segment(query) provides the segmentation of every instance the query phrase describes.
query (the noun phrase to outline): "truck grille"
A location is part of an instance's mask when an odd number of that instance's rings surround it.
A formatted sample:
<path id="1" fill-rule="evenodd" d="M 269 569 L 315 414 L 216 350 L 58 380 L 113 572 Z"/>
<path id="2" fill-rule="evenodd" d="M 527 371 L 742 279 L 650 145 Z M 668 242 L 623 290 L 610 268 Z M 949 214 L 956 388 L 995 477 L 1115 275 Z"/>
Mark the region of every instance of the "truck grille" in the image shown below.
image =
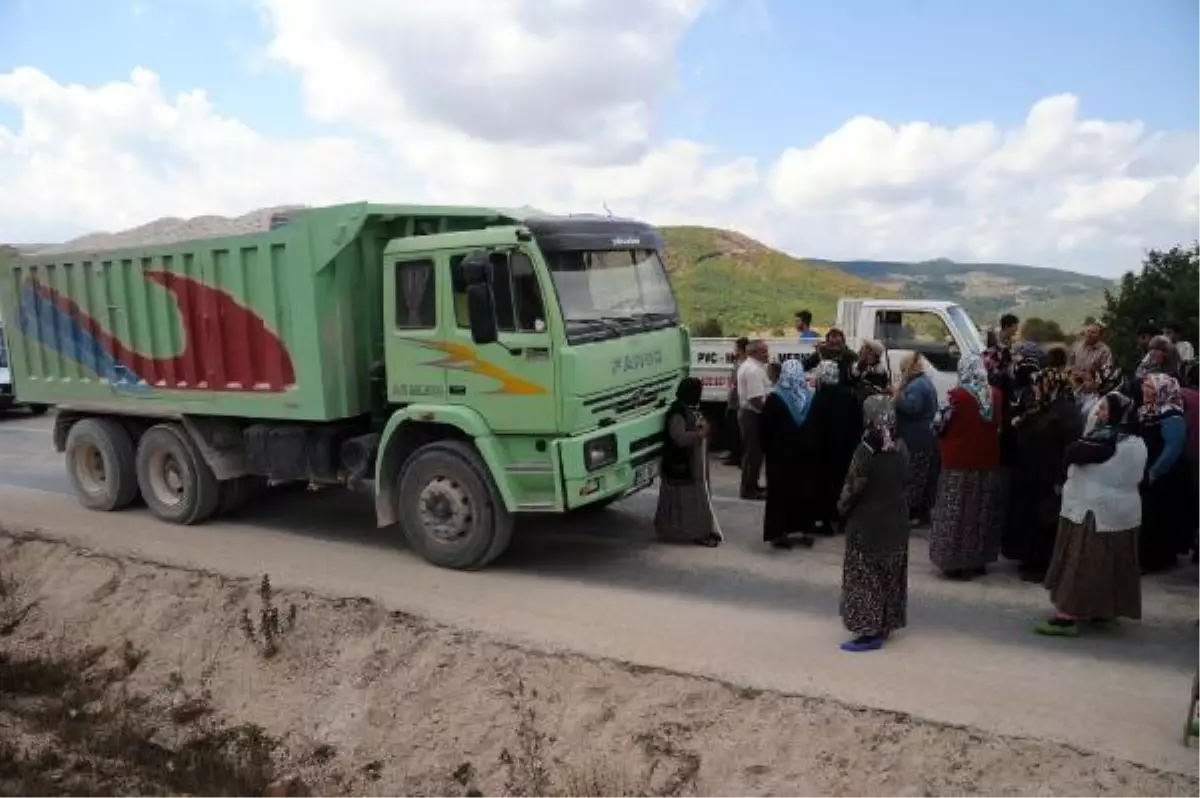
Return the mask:
<path id="1" fill-rule="evenodd" d="M 666 404 L 671 398 L 671 392 L 677 381 L 677 375 L 669 375 L 649 382 L 623 388 L 584 400 L 582 404 L 590 409 L 594 415 L 613 414 L 620 415 L 649 407 Z"/>

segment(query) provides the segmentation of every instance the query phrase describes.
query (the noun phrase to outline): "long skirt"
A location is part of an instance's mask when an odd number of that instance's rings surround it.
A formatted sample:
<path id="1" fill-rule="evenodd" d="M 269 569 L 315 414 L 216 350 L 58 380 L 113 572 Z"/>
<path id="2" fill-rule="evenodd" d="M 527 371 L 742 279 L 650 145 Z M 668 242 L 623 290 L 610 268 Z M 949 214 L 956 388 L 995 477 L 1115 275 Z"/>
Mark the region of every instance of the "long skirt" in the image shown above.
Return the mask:
<path id="1" fill-rule="evenodd" d="M 923 519 L 929 516 L 935 503 L 940 462 L 940 453 L 938 448 L 936 446 L 926 449 L 910 449 L 910 463 L 908 479 L 906 485 L 906 496 L 911 519 Z"/>
<path id="2" fill-rule="evenodd" d="M 1058 611 L 1077 618 L 1092 619 L 1141 618 L 1140 570 L 1138 556 L 1139 529 L 1111 532 L 1097 532 L 1094 516 L 1089 512 L 1081 525 L 1060 517 L 1053 557 L 1043 585 L 1050 591 L 1051 602 Z"/>
<path id="3" fill-rule="evenodd" d="M 840 614 L 847 630 L 856 635 L 883 635 L 906 626 L 908 551 L 883 554 L 869 554 L 861 549 L 853 530 L 848 530 L 844 559 Z"/>
<path id="4" fill-rule="evenodd" d="M 663 479 L 660 485 L 654 524 L 660 540 L 677 542 L 699 540 L 713 534 L 714 526 L 711 508 L 702 481 L 679 483 Z"/>
<path id="5" fill-rule="evenodd" d="M 929 556 L 934 565 L 943 571 L 970 570 L 981 568 L 998 560 L 1000 544 L 1000 529 L 995 518 L 1001 506 L 1001 478 L 997 470 L 943 470 L 940 475 L 937 500 L 933 510 L 929 542 Z"/>

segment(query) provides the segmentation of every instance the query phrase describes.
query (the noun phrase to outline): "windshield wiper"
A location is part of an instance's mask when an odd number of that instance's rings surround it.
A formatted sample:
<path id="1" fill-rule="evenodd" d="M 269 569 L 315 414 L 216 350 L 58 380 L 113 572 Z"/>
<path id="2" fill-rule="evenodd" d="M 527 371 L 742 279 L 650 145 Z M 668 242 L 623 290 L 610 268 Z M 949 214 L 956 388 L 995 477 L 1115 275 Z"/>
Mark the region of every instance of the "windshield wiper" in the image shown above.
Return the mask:
<path id="1" fill-rule="evenodd" d="M 618 337 L 622 334 L 620 328 L 613 324 L 610 317 L 590 317 L 586 318 L 567 318 L 565 323 L 574 324 L 587 325 L 611 333 L 614 337 Z"/>
<path id="2" fill-rule="evenodd" d="M 675 323 L 679 320 L 677 314 L 671 313 L 652 311 L 648 311 L 634 314 L 639 318 L 649 321 L 656 322 L 664 322 Z"/>

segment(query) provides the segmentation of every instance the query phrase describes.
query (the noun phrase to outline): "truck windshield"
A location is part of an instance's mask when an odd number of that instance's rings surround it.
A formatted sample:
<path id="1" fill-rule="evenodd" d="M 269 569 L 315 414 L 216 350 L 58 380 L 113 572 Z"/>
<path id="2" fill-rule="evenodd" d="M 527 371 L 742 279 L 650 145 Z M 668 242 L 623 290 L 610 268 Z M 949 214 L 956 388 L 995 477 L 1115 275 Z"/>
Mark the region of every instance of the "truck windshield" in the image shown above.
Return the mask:
<path id="1" fill-rule="evenodd" d="M 566 326 L 569 340 L 594 340 L 673 326 L 679 322 L 677 308 L 663 263 L 657 251 L 650 249 L 629 250 L 561 251 L 545 253 Z"/>

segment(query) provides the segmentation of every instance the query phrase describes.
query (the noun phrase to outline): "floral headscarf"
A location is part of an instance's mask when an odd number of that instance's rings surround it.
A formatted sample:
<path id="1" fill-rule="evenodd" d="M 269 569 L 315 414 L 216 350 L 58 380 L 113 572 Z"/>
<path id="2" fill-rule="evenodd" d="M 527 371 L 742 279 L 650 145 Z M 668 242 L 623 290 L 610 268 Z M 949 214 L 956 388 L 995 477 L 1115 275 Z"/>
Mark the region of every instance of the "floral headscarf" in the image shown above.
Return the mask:
<path id="1" fill-rule="evenodd" d="M 1073 393 L 1070 381 L 1064 372 L 1058 369 L 1047 368 L 1038 371 L 1034 377 L 1033 381 L 1037 394 L 1035 401 L 1039 408 L 1048 407 L 1060 398 L 1073 398 Z"/>
<path id="2" fill-rule="evenodd" d="M 985 421 L 992 421 L 993 407 L 991 389 L 988 372 L 983 360 L 979 355 L 968 353 L 960 358 L 958 366 L 959 385 L 974 397 L 979 407 L 981 415 Z"/>
<path id="3" fill-rule="evenodd" d="M 1155 421 L 1167 416 L 1177 414 L 1182 415 L 1184 411 L 1182 396 L 1178 381 L 1173 376 L 1157 373 L 1152 373 L 1145 376 L 1143 384 L 1149 384 L 1154 388 L 1155 396 L 1152 404 L 1143 404 L 1138 411 L 1139 420 L 1143 422 Z"/>
<path id="4" fill-rule="evenodd" d="M 830 360 L 821 360 L 815 368 L 815 377 L 818 385 L 837 385 L 840 381 L 841 377 L 840 366 L 836 361 Z"/>
<path id="5" fill-rule="evenodd" d="M 867 397 L 863 405 L 864 431 L 862 441 L 874 453 L 896 450 L 898 444 L 895 430 L 896 420 L 892 398 L 881 395 Z"/>
<path id="6" fill-rule="evenodd" d="M 813 390 L 807 381 L 802 363 L 797 359 L 787 359 L 781 365 L 780 376 L 774 387 L 774 392 L 786 405 L 793 420 L 798 426 L 803 424 L 810 408 Z"/>

